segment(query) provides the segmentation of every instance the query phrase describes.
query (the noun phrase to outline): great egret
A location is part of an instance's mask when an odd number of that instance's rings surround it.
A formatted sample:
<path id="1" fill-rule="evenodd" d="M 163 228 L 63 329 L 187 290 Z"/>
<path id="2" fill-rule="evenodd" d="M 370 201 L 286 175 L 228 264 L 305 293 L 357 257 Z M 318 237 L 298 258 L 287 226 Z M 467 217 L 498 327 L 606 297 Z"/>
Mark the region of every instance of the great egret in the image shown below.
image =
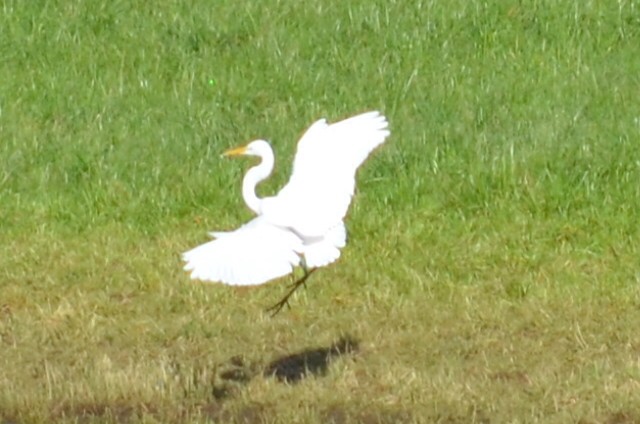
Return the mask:
<path id="1" fill-rule="evenodd" d="M 324 118 L 313 123 L 299 141 L 290 181 L 274 197 L 258 198 L 255 192 L 256 185 L 271 174 L 274 164 L 274 155 L 269 143 L 263 140 L 256 140 L 245 146 L 226 151 L 223 156 L 247 155 L 261 157 L 261 163 L 249 169 L 243 180 L 242 192 L 246 205 L 258 216 L 234 231 L 209 233 L 216 239 L 186 252 L 182 255 L 192 279 L 235 285 L 258 285 L 291 273 L 296 265 L 303 268 L 304 276 L 294 284 L 284 298 L 270 309 L 277 313 L 285 305 L 292 294 L 316 268 L 329 265 L 340 257 L 340 249 L 346 245 L 346 232 L 343 221 L 354 193 L 356 171 L 373 149 L 382 144 L 390 133 L 387 119 L 376 111 L 358 115 L 330 125 Z"/>

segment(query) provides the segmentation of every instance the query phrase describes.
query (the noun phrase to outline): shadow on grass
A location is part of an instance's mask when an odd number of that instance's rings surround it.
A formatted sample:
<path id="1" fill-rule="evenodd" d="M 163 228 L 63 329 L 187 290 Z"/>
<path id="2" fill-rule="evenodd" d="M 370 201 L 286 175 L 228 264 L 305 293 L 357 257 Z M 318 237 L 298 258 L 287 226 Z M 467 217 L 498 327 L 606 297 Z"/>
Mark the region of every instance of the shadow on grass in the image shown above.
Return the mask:
<path id="1" fill-rule="evenodd" d="M 213 397 L 219 401 L 232 397 L 241 387 L 260 374 L 266 378 L 273 377 L 282 383 L 294 384 L 309 376 L 322 376 L 327 373 L 330 363 L 341 356 L 356 353 L 359 347 L 359 342 L 351 336 L 344 336 L 328 347 L 310 348 L 291 354 L 276 358 L 265 365 L 257 365 L 249 363 L 242 356 L 234 356 L 225 363 L 220 365 L 220 370 L 217 377 L 218 382 L 213 386 L 212 393 Z"/>
<path id="2" fill-rule="evenodd" d="M 212 396 L 175 409 L 166 405 L 129 402 L 123 400 L 112 403 L 90 402 L 64 402 L 54 407 L 50 417 L 52 421 L 68 420 L 83 424 L 97 422 L 127 423 L 143 420 L 148 416 L 160 421 L 188 421 L 195 417 L 203 417 L 214 422 L 228 422 L 259 423 L 272 420 L 278 413 L 264 405 L 253 403 L 238 405 L 228 404 L 226 400 L 231 400 L 254 378 L 275 378 L 280 382 L 287 384 L 294 384 L 310 376 L 323 376 L 328 372 L 331 362 L 343 356 L 358 353 L 359 341 L 350 336 L 344 336 L 328 347 L 310 348 L 276 358 L 265 364 L 261 361 L 253 362 L 241 356 L 235 356 L 216 366 L 217 372 L 212 380 L 206 379 L 197 384 L 204 383 L 207 391 Z M 339 424 L 350 422 L 356 416 L 347 405 L 334 405 L 322 413 L 329 422 Z M 370 417 L 356 422 L 374 423 L 399 422 L 394 414 L 390 419 L 380 420 L 377 414 L 375 420 Z M 22 424 L 22 422 L 5 418 L 0 410 L 0 424 Z M 191 395 L 185 393 L 186 399 Z"/>
<path id="3" fill-rule="evenodd" d="M 270 362 L 265 368 L 263 374 L 267 377 L 272 376 L 282 382 L 291 383 L 295 383 L 310 375 L 321 376 L 326 374 L 329 365 L 332 359 L 337 358 L 344 355 L 356 353 L 359 347 L 359 341 L 349 336 L 340 339 L 329 347 L 310 349 L 306 349 L 300 352 L 278 358 Z"/>

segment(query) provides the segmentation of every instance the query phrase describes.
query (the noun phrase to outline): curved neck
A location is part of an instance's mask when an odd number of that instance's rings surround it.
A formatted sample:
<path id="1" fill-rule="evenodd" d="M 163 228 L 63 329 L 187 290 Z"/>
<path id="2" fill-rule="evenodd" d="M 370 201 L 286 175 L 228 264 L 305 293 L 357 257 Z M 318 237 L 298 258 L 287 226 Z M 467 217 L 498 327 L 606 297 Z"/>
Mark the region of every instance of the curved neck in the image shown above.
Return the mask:
<path id="1" fill-rule="evenodd" d="M 250 209 L 260 216 L 261 213 L 262 199 L 258 198 L 255 191 L 257 184 L 267 178 L 272 172 L 274 165 L 274 156 L 272 152 L 264 152 L 261 163 L 249 169 L 243 180 L 243 184 L 242 191 L 245 202 Z"/>

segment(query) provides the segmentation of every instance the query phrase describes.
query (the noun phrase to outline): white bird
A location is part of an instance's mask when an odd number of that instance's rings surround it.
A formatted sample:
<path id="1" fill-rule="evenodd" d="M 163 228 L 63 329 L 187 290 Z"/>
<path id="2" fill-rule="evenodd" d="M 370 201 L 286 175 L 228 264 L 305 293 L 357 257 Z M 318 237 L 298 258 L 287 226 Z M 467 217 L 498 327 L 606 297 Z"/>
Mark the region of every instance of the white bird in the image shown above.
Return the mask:
<path id="1" fill-rule="evenodd" d="M 269 143 L 263 140 L 256 140 L 242 147 L 226 151 L 225 156 L 245 155 L 261 157 L 261 163 L 249 169 L 243 180 L 242 192 L 246 205 L 258 216 L 234 231 L 210 233 L 216 239 L 186 252 L 181 256 L 186 263 L 184 269 L 190 272 L 190 278 L 239 286 L 258 285 L 291 273 L 297 265 L 303 268 L 304 276 L 294 284 L 285 297 L 271 308 L 277 313 L 287 302 L 291 295 L 317 267 L 329 265 L 339 258 L 341 249 L 346 245 L 346 232 L 343 221 L 354 193 L 356 171 L 372 151 L 389 137 L 388 122 L 378 111 L 372 111 L 329 125 L 324 118 L 313 123 L 299 141 L 291 178 L 276 196 L 261 198 L 256 197 L 255 186 L 271 174 L 274 164 L 274 155 Z"/>

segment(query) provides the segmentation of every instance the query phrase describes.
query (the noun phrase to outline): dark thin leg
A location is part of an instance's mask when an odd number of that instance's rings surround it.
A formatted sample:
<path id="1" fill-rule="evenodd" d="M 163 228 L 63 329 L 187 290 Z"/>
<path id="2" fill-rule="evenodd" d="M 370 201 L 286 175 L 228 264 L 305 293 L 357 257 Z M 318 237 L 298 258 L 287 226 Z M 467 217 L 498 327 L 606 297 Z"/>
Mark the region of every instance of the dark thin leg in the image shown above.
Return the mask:
<path id="1" fill-rule="evenodd" d="M 289 299 L 292 295 L 300 286 L 305 285 L 307 278 L 318 268 L 314 268 L 310 270 L 305 269 L 304 267 L 305 273 L 302 277 L 292 284 L 291 288 L 283 298 L 275 304 L 267 309 L 266 311 L 271 313 L 272 317 L 278 314 L 282 309 L 285 305 L 290 306 L 288 302 Z"/>
<path id="2" fill-rule="evenodd" d="M 316 268 L 312 268 L 311 270 L 307 267 L 305 258 L 302 255 L 300 265 L 304 273 L 304 276 L 299 280 L 293 283 L 291 287 L 295 287 L 296 285 L 301 284 L 303 285 L 305 289 L 307 288 L 306 281 L 306 280 L 311 272 L 315 271 Z"/>

